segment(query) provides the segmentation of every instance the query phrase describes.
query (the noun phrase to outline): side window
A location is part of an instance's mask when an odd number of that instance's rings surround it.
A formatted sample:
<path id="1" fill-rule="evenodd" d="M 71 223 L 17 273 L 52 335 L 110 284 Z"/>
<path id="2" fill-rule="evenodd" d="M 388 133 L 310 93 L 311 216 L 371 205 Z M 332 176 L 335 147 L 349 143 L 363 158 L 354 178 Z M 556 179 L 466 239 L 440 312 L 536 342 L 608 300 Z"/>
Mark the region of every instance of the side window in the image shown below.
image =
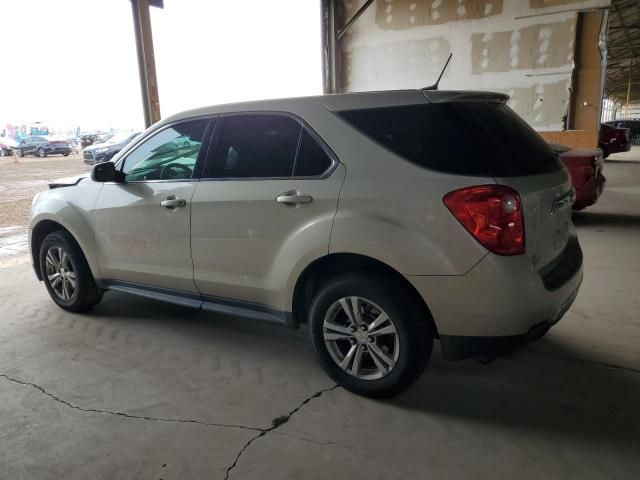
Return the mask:
<path id="1" fill-rule="evenodd" d="M 291 177 L 302 125 L 290 118 L 278 115 L 236 115 L 225 118 L 217 150 L 213 175 L 214 178 L 280 177 Z"/>
<path id="2" fill-rule="evenodd" d="M 127 181 L 170 180 L 188 179 L 192 178 L 197 158 L 209 119 L 200 119 L 185 122 L 163 129 L 141 144 L 126 157 L 122 170 Z"/>
<path id="3" fill-rule="evenodd" d="M 294 170 L 294 176 L 304 177 L 309 176 L 318 176 L 323 174 L 330 166 L 332 162 L 330 158 L 324 150 L 306 130 L 303 130 L 299 151 Z"/>

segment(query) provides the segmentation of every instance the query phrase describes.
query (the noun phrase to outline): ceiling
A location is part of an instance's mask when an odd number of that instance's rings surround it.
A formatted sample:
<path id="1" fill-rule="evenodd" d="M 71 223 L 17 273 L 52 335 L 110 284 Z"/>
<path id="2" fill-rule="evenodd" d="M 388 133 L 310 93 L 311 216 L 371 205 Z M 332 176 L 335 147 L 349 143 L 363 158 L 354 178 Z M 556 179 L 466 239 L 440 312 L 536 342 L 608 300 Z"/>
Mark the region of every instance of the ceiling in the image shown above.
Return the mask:
<path id="1" fill-rule="evenodd" d="M 605 85 L 605 96 L 622 102 L 626 102 L 629 78 L 631 81 L 631 101 L 640 102 L 640 0 L 612 0 L 609 18 L 607 41 L 607 65 Z"/>

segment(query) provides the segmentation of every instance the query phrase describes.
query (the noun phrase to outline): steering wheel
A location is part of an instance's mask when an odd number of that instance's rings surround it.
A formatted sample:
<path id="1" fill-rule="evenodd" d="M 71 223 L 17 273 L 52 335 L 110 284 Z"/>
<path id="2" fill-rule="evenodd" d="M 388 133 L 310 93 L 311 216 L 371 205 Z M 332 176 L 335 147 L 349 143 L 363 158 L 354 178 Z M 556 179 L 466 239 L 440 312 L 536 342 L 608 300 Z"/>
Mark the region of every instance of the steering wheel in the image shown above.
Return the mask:
<path id="1" fill-rule="evenodd" d="M 187 166 L 180 163 L 169 163 L 162 168 L 160 175 L 160 179 L 186 179 L 191 178 L 192 174 L 192 170 Z M 182 172 L 186 176 L 179 176 Z"/>

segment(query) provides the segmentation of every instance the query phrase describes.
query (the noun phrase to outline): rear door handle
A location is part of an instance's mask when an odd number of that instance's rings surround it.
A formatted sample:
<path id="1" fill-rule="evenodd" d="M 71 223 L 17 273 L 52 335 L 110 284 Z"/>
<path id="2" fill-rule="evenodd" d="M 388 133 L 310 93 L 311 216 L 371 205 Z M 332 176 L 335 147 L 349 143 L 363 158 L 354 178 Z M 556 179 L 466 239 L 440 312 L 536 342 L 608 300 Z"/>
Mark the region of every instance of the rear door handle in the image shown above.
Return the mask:
<path id="1" fill-rule="evenodd" d="M 313 201 L 313 197 L 309 195 L 302 194 L 297 192 L 288 192 L 280 195 L 276 198 L 276 201 L 283 204 L 290 205 L 310 203 Z"/>
<path id="2" fill-rule="evenodd" d="M 173 208 L 184 207 L 186 204 L 186 200 L 173 196 L 163 199 L 160 203 L 161 206 L 167 208 Z"/>

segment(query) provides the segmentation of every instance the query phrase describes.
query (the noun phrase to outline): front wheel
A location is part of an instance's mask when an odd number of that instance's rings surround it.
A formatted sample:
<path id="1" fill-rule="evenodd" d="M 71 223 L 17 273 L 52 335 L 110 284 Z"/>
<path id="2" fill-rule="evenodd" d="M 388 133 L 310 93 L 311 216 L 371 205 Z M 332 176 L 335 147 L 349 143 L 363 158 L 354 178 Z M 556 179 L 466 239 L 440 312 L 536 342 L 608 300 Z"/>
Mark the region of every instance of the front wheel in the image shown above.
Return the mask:
<path id="1" fill-rule="evenodd" d="M 44 149 L 41 146 L 39 149 L 38 147 L 37 153 L 40 158 L 44 158 L 46 157 L 46 153 Z"/>
<path id="2" fill-rule="evenodd" d="M 348 390 L 361 395 L 378 398 L 390 397 L 404 390 L 418 377 L 430 357 L 433 341 L 433 333 L 429 327 L 428 314 L 402 287 L 382 276 L 354 274 L 334 279 L 317 294 L 312 303 L 309 318 L 309 327 L 312 345 L 323 368 L 336 382 Z"/>
<path id="3" fill-rule="evenodd" d="M 18 152 L 18 156 L 20 157 L 24 157 L 24 151 L 21 149 L 19 149 Z"/>
<path id="4" fill-rule="evenodd" d="M 57 231 L 48 235 L 43 242 L 40 249 L 39 262 L 43 280 L 50 296 L 57 305 L 66 310 L 73 312 L 78 312 L 86 310 L 98 303 L 102 297 L 102 292 L 97 286 L 84 255 L 75 240 L 67 232 Z"/>

